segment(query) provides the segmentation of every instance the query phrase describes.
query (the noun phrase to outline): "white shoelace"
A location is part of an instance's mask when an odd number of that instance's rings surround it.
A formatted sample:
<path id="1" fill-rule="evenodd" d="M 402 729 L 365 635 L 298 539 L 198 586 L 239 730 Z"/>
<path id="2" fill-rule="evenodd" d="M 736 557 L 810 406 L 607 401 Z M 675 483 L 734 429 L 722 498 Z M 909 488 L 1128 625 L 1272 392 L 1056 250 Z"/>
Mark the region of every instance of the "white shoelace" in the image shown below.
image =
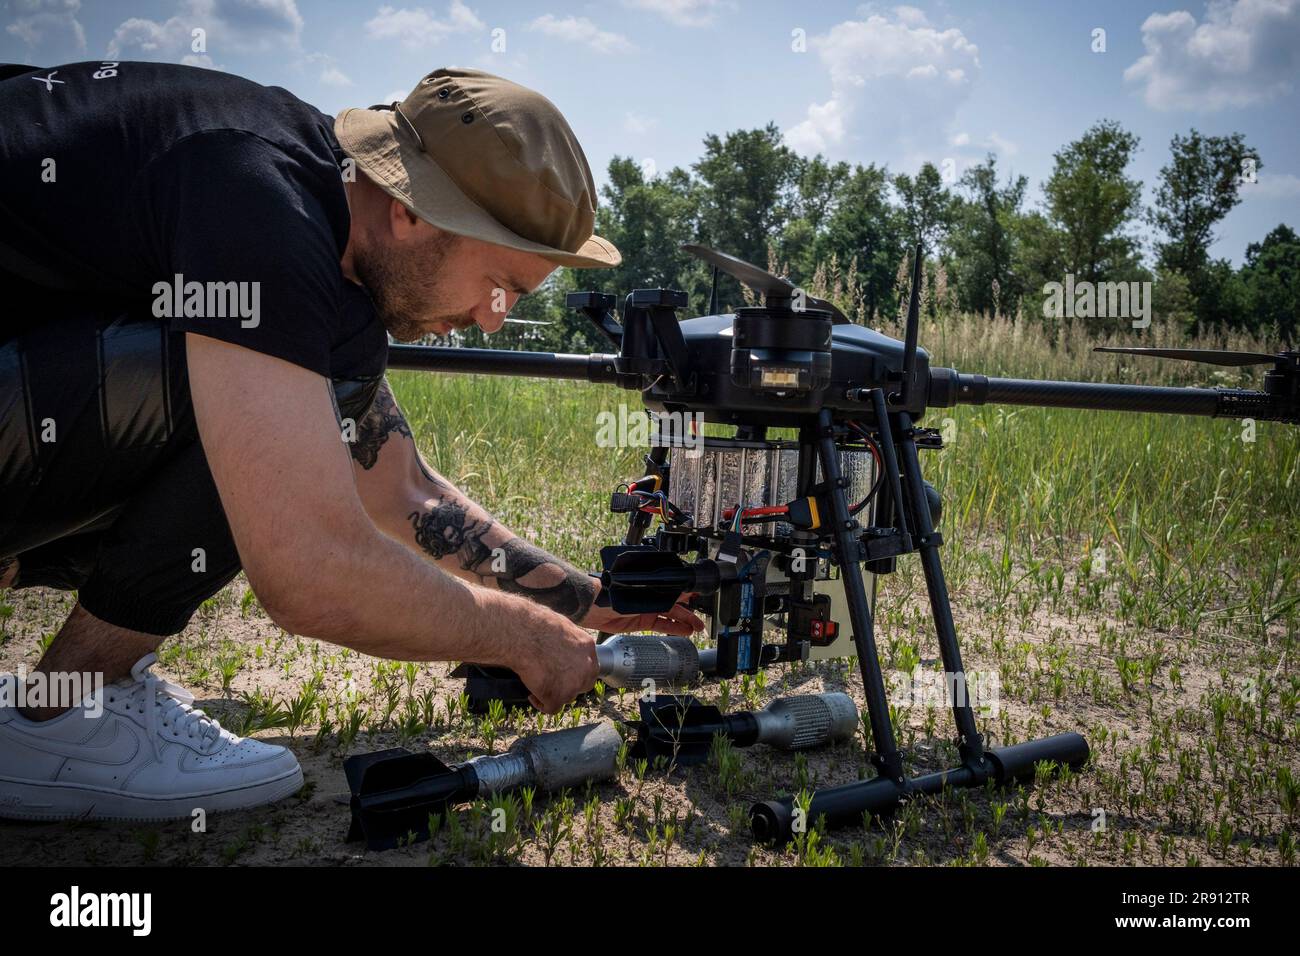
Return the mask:
<path id="1" fill-rule="evenodd" d="M 136 685 L 123 689 L 124 694 L 131 697 L 142 696 L 140 704 L 144 715 L 146 732 L 151 741 L 155 758 L 161 761 L 161 735 L 158 723 L 174 726 L 177 735 L 183 734 L 190 739 L 198 739 L 202 751 L 221 739 L 221 727 L 215 719 L 207 716 L 203 710 L 191 707 L 195 699 L 189 691 L 153 674 L 150 669 L 157 661 L 157 655 L 152 653 L 139 660 L 130 673 Z"/>

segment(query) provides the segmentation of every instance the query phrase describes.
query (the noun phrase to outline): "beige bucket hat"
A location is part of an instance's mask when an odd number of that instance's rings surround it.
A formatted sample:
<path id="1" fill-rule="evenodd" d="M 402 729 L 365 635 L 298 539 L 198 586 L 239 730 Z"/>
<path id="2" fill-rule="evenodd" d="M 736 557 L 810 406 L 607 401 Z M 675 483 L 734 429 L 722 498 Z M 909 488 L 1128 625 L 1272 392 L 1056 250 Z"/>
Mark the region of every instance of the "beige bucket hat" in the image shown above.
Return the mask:
<path id="1" fill-rule="evenodd" d="M 622 256 L 612 243 L 593 234 L 596 194 L 589 166 L 574 133 L 556 107 L 540 94 L 491 74 L 475 70 L 452 68 L 430 72 L 401 103 L 367 109 L 344 109 L 335 119 L 335 133 L 343 149 L 380 187 L 425 220 L 441 229 L 514 249 L 537 253 L 560 265 L 587 269 L 618 265 Z"/>

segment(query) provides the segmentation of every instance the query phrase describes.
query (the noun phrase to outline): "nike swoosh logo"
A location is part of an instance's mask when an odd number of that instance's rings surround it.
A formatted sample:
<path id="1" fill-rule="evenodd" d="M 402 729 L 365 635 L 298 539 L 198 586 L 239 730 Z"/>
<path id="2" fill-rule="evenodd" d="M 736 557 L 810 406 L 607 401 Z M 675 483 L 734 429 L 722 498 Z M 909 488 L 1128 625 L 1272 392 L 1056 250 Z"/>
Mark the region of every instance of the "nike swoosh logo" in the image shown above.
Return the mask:
<path id="1" fill-rule="evenodd" d="M 140 742 L 135 732 L 122 726 L 122 717 L 115 715 L 111 725 L 112 738 L 105 742 L 98 742 L 106 734 L 102 729 L 87 742 L 79 743 L 49 739 L 38 734 L 32 734 L 7 726 L 0 730 L 5 735 L 30 748 L 74 760 L 109 765 L 125 764 L 135 758 L 140 749 Z"/>

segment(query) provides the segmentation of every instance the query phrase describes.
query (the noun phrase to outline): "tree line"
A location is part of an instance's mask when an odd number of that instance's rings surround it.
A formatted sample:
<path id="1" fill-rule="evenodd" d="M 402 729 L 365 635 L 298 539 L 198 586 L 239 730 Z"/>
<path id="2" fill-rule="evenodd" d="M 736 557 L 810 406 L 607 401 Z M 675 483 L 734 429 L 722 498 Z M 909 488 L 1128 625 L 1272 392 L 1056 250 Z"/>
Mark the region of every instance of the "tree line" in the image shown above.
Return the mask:
<path id="1" fill-rule="evenodd" d="M 1191 333 L 1238 328 L 1295 342 L 1300 301 L 1300 238 L 1284 223 L 1247 247 L 1241 268 L 1211 254 L 1218 225 L 1258 180 L 1264 164 L 1240 134 L 1207 137 L 1194 130 L 1173 137 L 1149 207 L 1143 205 L 1143 184 L 1129 173 L 1140 139 L 1113 121 L 1103 119 L 1058 151 L 1036 208 L 1027 204 L 1028 177 L 1001 174 L 995 154 L 961 172 L 926 163 L 912 176 L 883 167 L 802 157 L 785 146 L 776 125 L 705 137 L 702 157 L 688 168 L 652 176 L 630 157 L 611 159 L 597 217 L 597 232 L 616 244 L 624 256 L 621 266 L 589 274 L 563 269 L 535 294 L 522 298 L 511 316 L 522 320 L 491 341 L 491 345 L 581 351 L 606 347 L 580 317 L 563 310 L 565 292 L 594 286 L 621 296 L 634 288 L 675 287 L 690 293 L 693 315 L 705 310 L 712 270 L 680 250 L 683 243 L 700 243 L 774 269 L 804 288 L 829 294 L 854 320 L 871 325 L 896 320 L 908 290 L 911 248 L 923 242 L 926 310 L 1021 317 L 1051 324 L 1059 319 L 1047 301 L 1050 283 L 1151 283 L 1154 313 Z M 718 287 L 722 311 L 745 304 L 743 290 L 724 276 Z M 476 329 L 463 344 L 487 344 Z M 1127 320 L 1097 319 L 1117 327 Z"/>

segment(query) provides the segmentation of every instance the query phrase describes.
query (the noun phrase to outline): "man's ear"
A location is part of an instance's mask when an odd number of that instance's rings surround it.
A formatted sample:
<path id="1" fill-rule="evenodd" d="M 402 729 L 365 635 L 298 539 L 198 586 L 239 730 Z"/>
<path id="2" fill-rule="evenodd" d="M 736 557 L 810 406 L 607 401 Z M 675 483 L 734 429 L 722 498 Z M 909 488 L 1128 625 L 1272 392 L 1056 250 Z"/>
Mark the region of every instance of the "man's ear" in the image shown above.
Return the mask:
<path id="1" fill-rule="evenodd" d="M 426 223 L 395 198 L 389 197 L 389 229 L 393 237 L 399 241 L 405 241 L 412 238 Z"/>

